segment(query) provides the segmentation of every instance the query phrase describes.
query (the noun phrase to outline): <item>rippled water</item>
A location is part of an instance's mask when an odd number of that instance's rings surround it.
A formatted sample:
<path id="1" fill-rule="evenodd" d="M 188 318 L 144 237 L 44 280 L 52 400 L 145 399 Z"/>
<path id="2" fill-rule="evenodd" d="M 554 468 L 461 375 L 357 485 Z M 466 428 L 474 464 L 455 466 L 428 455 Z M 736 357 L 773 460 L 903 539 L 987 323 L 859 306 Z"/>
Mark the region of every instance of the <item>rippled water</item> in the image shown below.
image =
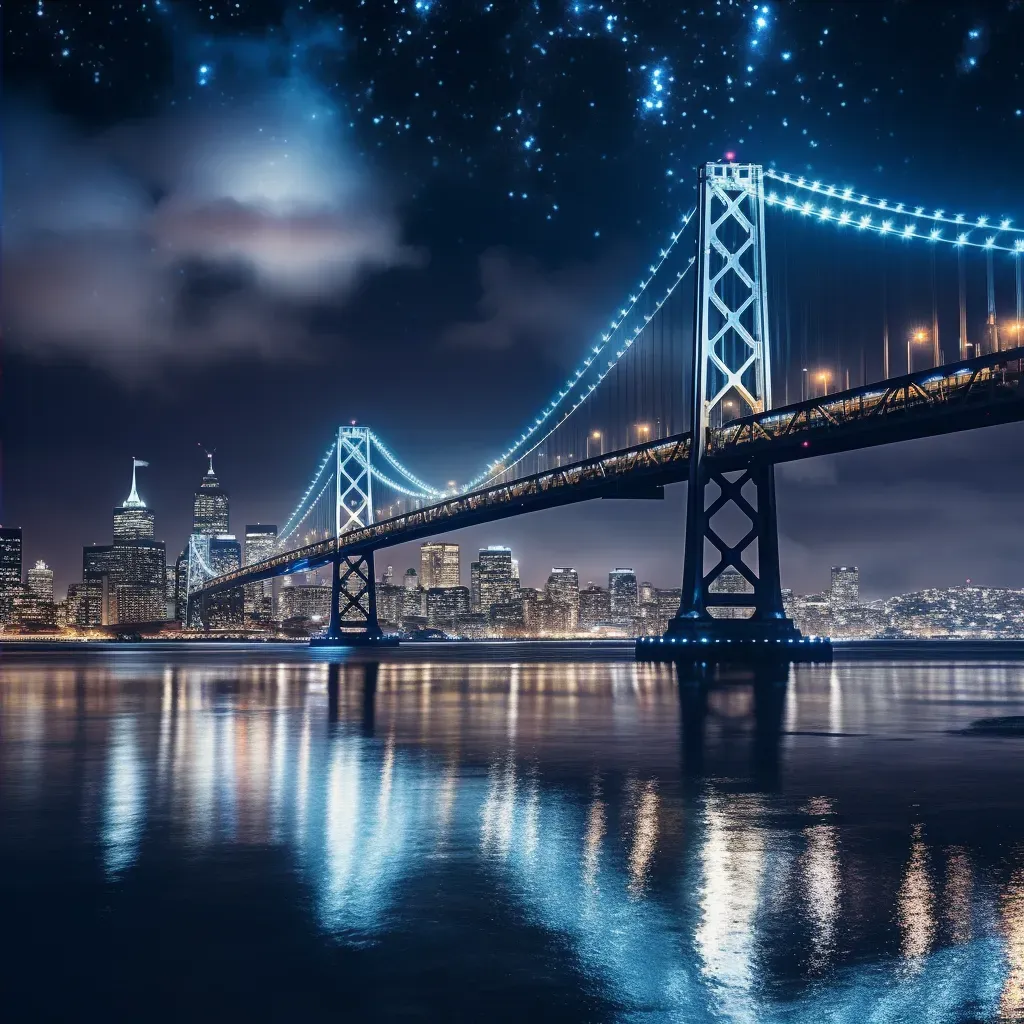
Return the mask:
<path id="1" fill-rule="evenodd" d="M 104 1013 L 107 1019 L 428 1020 L 930 1021 L 1024 1020 L 1024 736 L 977 734 L 972 722 L 1024 714 L 1024 664 L 851 664 L 793 669 L 789 680 L 680 681 L 671 667 L 600 663 L 494 664 L 403 662 L 330 664 L 305 651 L 4 655 L 0 667 L 0 894 L 6 951 L 0 959 L 0 989 L 5 1019 L 70 1019 Z"/>

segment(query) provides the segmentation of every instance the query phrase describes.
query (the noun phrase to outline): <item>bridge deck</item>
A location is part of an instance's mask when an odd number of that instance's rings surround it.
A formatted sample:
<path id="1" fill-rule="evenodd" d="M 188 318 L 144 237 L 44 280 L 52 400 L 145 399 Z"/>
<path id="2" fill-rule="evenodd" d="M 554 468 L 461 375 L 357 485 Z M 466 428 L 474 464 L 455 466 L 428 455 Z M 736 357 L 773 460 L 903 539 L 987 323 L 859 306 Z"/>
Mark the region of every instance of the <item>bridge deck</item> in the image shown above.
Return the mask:
<path id="1" fill-rule="evenodd" d="M 1024 347 L 907 375 L 739 419 L 708 433 L 708 456 L 722 470 L 738 469 L 755 460 L 782 462 L 1024 419 Z M 353 555 L 512 516 L 596 498 L 659 498 L 665 485 L 687 480 L 691 437 L 689 432 L 602 455 L 582 462 L 492 486 L 347 532 L 341 538 L 340 553 Z M 210 580 L 195 594 L 210 595 L 279 575 L 314 569 L 330 563 L 337 548 L 332 538 L 296 549 Z"/>

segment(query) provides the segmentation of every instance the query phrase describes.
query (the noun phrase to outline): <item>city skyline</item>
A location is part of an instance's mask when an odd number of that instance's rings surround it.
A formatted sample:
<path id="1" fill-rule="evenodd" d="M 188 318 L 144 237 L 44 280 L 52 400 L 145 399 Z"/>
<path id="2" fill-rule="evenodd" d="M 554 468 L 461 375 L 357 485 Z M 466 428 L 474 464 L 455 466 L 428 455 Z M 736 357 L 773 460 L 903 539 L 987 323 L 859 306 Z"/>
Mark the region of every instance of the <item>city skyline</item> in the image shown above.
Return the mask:
<path id="1" fill-rule="evenodd" d="M 676 11 L 655 7 L 631 13 L 622 38 L 584 12 L 563 12 L 548 26 L 540 15 L 494 12 L 481 51 L 439 6 L 417 15 L 358 10 L 341 26 L 326 12 L 215 7 L 204 25 L 182 7 L 120 12 L 121 33 L 72 3 L 9 11 L 12 47 L 5 65 L 12 161 L 6 180 L 5 270 L 12 302 L 5 334 L 6 432 L 1 523 L 25 527 L 26 558 L 52 564 L 60 589 L 76 579 L 81 545 L 107 536 L 106 505 L 120 495 L 122 460 L 140 452 L 153 466 L 144 492 L 170 552 L 188 536 L 197 439 L 214 447 L 240 523 L 282 523 L 338 423 L 367 422 L 434 485 L 469 479 L 528 424 L 606 324 L 611 295 L 623 296 L 693 203 L 696 166 L 728 154 L 930 207 L 955 202 L 973 215 L 1021 217 L 1014 180 L 1024 119 L 1012 102 L 1019 59 L 1011 44 L 1020 10 L 936 4 L 933 46 L 910 62 L 920 31 L 911 11 L 853 4 L 800 16 L 775 6 L 756 29 L 737 5 L 718 20 L 692 15 L 722 45 L 691 54 Z M 882 593 L 973 577 L 1010 587 L 1024 574 L 1024 559 L 986 543 L 984 533 L 1013 533 L 1024 484 L 1011 467 L 1022 430 L 1013 426 L 821 459 L 777 470 L 783 584 L 803 592 L 820 589 L 819 564 L 855 560 Z M 834 389 L 849 371 L 880 375 L 881 318 L 867 250 L 844 265 L 833 252 L 835 238 L 778 221 L 768 243 L 787 247 L 793 298 L 773 309 L 773 331 L 808 360 L 776 383 L 781 400 L 807 392 L 803 366 Z M 467 547 L 501 541 L 525 551 L 523 573 L 533 580 L 563 561 L 595 575 L 604 556 L 670 586 L 681 560 L 684 486 L 673 486 L 662 503 L 599 502 L 452 537 Z M 917 334 L 937 323 L 948 355 L 957 340 L 956 255 L 938 256 L 939 300 L 933 310 L 925 270 L 906 278 L 891 313 L 893 371 L 901 371 Z M 311 196 L 330 230 L 284 258 L 212 213 L 236 208 L 272 234 L 301 225 Z M 384 61 L 402 70 L 382 88 L 375 68 L 347 61 L 334 44 L 338 34 L 377 40 Z M 968 260 L 967 334 L 986 338 L 983 256 Z M 533 64 L 538 33 L 555 49 L 578 46 L 569 79 Z M 272 166 L 282 138 L 290 138 L 293 174 L 258 178 L 245 169 Z M 450 94 L 430 70 L 435 46 L 458 71 Z M 169 253 L 167 265 L 130 258 L 139 239 Z M 990 170 L 983 196 L 972 191 L 979 152 Z M 514 89 L 476 84 L 527 78 L 528 106 Z M 590 430 L 608 444 L 616 425 L 597 415 Z M 996 292 L 1001 322 L 1013 314 L 1004 279 Z M 839 275 L 869 298 L 856 302 L 834 286 Z M 69 494 L 82 532 L 68 529 Z M 48 220 L 59 194 L 66 221 Z M 956 146 L 944 130 L 952 117 L 959 126 Z"/>

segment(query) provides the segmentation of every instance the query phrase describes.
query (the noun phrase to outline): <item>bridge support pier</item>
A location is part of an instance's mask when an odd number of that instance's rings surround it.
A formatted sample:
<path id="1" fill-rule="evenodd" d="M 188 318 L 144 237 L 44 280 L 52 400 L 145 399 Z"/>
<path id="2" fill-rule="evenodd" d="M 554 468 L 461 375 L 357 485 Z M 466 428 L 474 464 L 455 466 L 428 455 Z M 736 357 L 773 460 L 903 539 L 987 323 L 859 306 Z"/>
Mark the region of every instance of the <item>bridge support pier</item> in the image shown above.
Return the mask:
<path id="1" fill-rule="evenodd" d="M 724 426 L 735 410 L 754 415 L 772 408 L 764 229 L 763 171 L 759 165 L 707 164 L 700 172 L 697 258 L 699 270 L 695 301 L 691 404 L 692 418 L 685 549 L 681 606 L 663 638 L 641 638 L 637 643 L 637 656 L 701 662 L 721 661 L 808 660 L 807 651 L 831 657 L 830 644 L 802 637 L 782 607 L 773 464 L 760 460 L 730 468 L 713 458 L 708 445 L 711 430 Z M 739 530 L 738 539 L 731 543 L 724 537 L 727 530 Z M 718 490 L 709 502 L 709 485 Z"/>
<path id="2" fill-rule="evenodd" d="M 397 646 L 397 641 L 383 636 L 377 617 L 373 550 L 361 555 L 337 554 L 332 563 L 332 584 L 330 618 L 326 636 L 311 639 L 311 646 Z"/>

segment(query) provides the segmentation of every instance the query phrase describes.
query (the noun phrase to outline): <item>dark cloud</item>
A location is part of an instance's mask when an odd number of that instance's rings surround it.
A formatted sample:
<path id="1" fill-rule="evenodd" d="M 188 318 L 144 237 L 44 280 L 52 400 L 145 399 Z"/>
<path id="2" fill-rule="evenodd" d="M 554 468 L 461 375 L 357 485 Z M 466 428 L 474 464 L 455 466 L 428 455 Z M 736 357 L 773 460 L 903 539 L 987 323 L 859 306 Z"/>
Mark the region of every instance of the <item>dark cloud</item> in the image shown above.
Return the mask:
<path id="1" fill-rule="evenodd" d="M 40 357 L 76 356 L 131 375 L 155 369 L 167 358 L 208 361 L 246 352 L 269 358 L 292 358 L 303 353 L 311 307 L 340 305 L 367 273 L 420 260 L 420 253 L 402 244 L 398 221 L 385 199 L 356 169 L 338 142 L 337 126 L 324 124 L 331 112 L 291 92 L 272 92 L 240 107 L 189 119 L 171 115 L 119 126 L 91 137 L 32 107 L 11 111 L 7 120 L 4 262 L 6 327 L 9 345 Z M 232 281 L 232 287 L 195 288 L 202 278 Z"/>
<path id="2" fill-rule="evenodd" d="M 442 344 L 457 348 L 503 351 L 524 344 L 554 352 L 558 362 L 563 355 L 577 357 L 582 346 L 597 330 L 604 316 L 606 301 L 603 294 L 614 277 L 608 265 L 590 266 L 576 265 L 547 273 L 536 261 L 516 257 L 505 248 L 492 248 L 482 254 L 479 261 L 481 294 L 476 306 L 479 318 L 453 324 L 442 333 Z"/>

